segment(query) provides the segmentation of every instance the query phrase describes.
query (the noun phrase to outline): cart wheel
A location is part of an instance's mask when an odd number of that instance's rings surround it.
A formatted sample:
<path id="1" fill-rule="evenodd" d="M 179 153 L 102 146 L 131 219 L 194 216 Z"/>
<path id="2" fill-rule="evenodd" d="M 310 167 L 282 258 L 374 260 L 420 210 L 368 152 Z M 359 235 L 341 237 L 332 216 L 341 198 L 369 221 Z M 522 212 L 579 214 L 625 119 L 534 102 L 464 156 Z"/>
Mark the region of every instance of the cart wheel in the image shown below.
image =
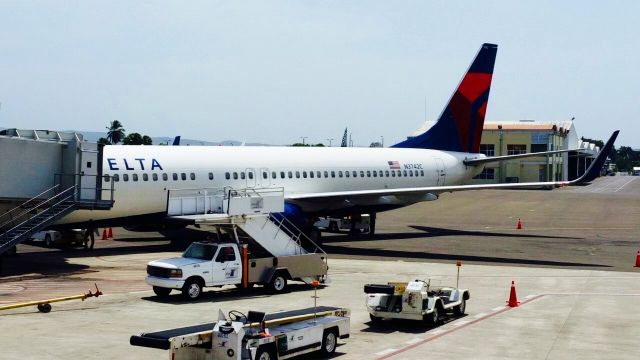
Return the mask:
<path id="1" fill-rule="evenodd" d="M 325 356 L 331 356 L 335 352 L 337 345 L 337 334 L 335 329 L 324 330 L 322 341 L 321 353 Z"/>
<path id="2" fill-rule="evenodd" d="M 455 314 L 460 316 L 465 314 L 466 308 L 466 300 L 464 299 L 463 298 L 461 304 L 457 306 L 454 308 L 454 312 Z"/>
<path id="3" fill-rule="evenodd" d="M 48 313 L 50 312 L 52 308 L 50 304 L 49 303 L 46 303 L 42 304 L 38 304 L 37 307 L 40 312 L 44 313 Z"/>
<path id="4" fill-rule="evenodd" d="M 269 290 L 272 292 L 276 293 L 280 293 L 286 291 L 287 287 L 287 279 L 281 272 L 274 274 L 269 284 Z"/>
<path id="5" fill-rule="evenodd" d="M 275 357 L 273 356 L 271 351 L 263 346 L 262 346 L 257 349 L 255 360 L 268 360 L 275 359 Z"/>

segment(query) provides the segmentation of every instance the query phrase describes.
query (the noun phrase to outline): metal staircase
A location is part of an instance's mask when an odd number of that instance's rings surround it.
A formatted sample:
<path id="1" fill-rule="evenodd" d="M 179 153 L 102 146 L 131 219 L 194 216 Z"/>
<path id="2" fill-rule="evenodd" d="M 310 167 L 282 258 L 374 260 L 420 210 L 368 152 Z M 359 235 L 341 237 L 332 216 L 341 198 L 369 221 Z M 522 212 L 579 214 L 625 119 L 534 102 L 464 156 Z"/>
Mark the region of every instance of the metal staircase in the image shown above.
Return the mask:
<path id="1" fill-rule="evenodd" d="M 14 246 L 28 239 L 35 233 L 43 229 L 74 210 L 78 206 L 76 201 L 78 190 L 78 186 L 72 186 L 62 191 L 58 191 L 60 185 L 56 185 L 35 196 L 24 203 L 0 216 L 0 255 L 12 248 Z M 54 196 L 48 197 L 51 193 Z"/>

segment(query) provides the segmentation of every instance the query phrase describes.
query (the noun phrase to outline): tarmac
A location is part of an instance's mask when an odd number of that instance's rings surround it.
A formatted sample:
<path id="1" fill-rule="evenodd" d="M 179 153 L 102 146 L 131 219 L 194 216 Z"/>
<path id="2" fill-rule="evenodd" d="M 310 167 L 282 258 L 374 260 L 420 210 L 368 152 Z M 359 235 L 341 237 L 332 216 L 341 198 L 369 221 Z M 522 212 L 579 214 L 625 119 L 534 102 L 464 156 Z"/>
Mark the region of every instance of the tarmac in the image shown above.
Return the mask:
<path id="1" fill-rule="evenodd" d="M 635 177 L 616 176 L 599 179 L 588 187 L 558 189 L 554 191 L 485 191 L 445 194 L 438 200 L 378 215 L 378 233 L 373 239 L 363 236 L 354 238 L 339 234 L 325 237 L 325 248 L 330 254 L 330 285 L 318 291 L 319 304 L 351 308 L 351 337 L 339 346 L 336 359 L 421 359 L 429 357 L 488 359 L 637 359 L 640 355 L 638 339 L 640 332 L 640 268 L 634 268 L 635 255 L 640 245 L 640 179 Z M 169 245 L 164 235 L 179 240 L 202 238 L 206 229 L 193 229 L 172 233 L 134 233 L 115 228 L 115 240 L 99 241 L 92 253 L 73 249 L 47 249 L 34 245 L 20 245 L 19 256 L 7 260 L 8 275 L 0 279 L 0 304 L 85 293 L 96 283 L 106 295 L 91 299 L 54 304 L 51 313 L 41 314 L 33 307 L 0 312 L 1 345 L 0 359 L 28 358 L 32 359 L 85 358 L 155 359 L 169 357 L 165 351 L 129 346 L 129 335 L 214 321 L 219 310 L 257 310 L 271 312 L 312 306 L 313 291 L 302 285 L 292 286 L 289 293 L 270 296 L 257 288 L 247 294 L 228 288 L 207 291 L 201 301 L 186 303 L 177 293 L 164 301 L 155 297 L 143 280 L 147 261 L 176 255 L 182 244 Z M 471 290 L 465 317 L 449 319 L 436 328 L 410 321 L 386 321 L 379 325 L 371 324 L 364 305 L 363 284 L 431 278 L 434 285 L 455 285 L 456 260 L 462 260 L 460 286 Z M 515 281 L 520 304 L 517 308 L 505 307 L 511 281 Z M 522 218 L 523 230 L 514 229 L 518 218 Z"/>

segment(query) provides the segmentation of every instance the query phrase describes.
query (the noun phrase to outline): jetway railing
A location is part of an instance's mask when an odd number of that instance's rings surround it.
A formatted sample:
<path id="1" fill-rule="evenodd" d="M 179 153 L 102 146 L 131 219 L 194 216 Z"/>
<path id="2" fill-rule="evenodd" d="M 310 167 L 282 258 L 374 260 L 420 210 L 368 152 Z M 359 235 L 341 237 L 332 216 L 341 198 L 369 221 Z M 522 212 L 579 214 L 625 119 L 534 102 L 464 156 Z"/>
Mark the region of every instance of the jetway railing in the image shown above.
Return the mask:
<path id="1" fill-rule="evenodd" d="M 82 206 L 99 207 L 111 208 L 114 202 L 115 183 L 113 177 L 106 175 L 102 176 L 98 175 L 78 174 L 54 174 L 54 182 L 61 190 L 72 186 L 76 186 L 78 191 L 75 196 L 75 200 Z"/>
<path id="2" fill-rule="evenodd" d="M 37 210 L 51 195 L 55 195 L 59 187 L 58 184 L 41 192 L 25 202 L 6 212 L 0 216 L 0 229 L 4 229 L 6 228 L 27 215 Z"/>

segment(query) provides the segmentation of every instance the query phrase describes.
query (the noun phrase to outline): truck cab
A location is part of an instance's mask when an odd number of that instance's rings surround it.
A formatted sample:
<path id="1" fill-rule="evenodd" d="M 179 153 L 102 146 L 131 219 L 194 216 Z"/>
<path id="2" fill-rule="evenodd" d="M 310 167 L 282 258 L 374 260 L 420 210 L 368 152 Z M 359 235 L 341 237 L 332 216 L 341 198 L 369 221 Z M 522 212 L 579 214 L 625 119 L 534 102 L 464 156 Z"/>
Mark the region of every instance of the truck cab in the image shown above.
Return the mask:
<path id="1" fill-rule="evenodd" d="M 217 243 L 193 242 L 180 257 L 152 261 L 147 266 L 147 273 L 146 282 L 152 286 L 157 296 L 167 296 L 173 289 L 182 290 L 183 294 L 190 299 L 197 299 L 201 294 L 204 287 L 240 284 L 242 275 L 242 266 L 240 254 L 237 244 L 233 243 Z"/>

